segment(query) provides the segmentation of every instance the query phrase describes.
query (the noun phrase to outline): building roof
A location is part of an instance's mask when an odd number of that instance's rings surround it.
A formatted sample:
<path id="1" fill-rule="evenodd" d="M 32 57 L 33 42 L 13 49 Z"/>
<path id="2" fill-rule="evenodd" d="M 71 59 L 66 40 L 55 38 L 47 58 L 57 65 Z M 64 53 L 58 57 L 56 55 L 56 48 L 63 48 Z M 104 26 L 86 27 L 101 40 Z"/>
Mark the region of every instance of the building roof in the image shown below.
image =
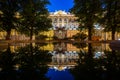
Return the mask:
<path id="1" fill-rule="evenodd" d="M 69 12 L 64 12 L 66 11 L 58 10 L 60 11 L 50 12 L 50 16 L 75 16 Z"/>
<path id="2" fill-rule="evenodd" d="M 60 10 L 55 12 L 54 13 L 55 16 L 56 14 L 59 15 L 67 15 L 67 12 Z"/>

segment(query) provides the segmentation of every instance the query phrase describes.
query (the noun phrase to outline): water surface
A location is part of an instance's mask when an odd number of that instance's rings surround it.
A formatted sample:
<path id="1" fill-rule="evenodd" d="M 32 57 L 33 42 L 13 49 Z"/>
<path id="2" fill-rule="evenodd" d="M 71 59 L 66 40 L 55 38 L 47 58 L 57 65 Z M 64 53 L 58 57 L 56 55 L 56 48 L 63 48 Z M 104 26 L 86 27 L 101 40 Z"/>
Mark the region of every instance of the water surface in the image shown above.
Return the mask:
<path id="1" fill-rule="evenodd" d="M 60 42 L 58 43 L 15 43 L 11 43 L 3 45 L 0 45 L 0 80 L 91 80 L 119 80 L 120 66 L 120 51 L 110 48 L 108 43 L 68 43 Z"/>

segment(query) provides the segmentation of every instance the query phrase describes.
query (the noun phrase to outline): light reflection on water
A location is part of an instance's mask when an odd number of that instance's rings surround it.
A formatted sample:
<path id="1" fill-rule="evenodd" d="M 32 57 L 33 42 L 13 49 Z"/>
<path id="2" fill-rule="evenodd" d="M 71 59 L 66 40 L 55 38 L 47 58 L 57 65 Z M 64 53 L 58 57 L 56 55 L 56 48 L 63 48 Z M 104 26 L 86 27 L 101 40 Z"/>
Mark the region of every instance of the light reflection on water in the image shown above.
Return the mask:
<path id="1" fill-rule="evenodd" d="M 11 76 L 10 78 L 11 79 L 19 79 L 17 80 L 23 79 L 27 80 L 30 79 L 39 80 L 37 79 L 48 80 L 78 80 L 82 79 L 82 80 L 86 79 L 101 80 L 110 80 L 108 79 L 115 80 L 117 76 L 118 78 L 118 73 L 120 70 L 120 55 L 119 51 L 115 50 L 112 50 L 109 46 L 109 44 L 99 43 L 89 43 L 91 44 L 85 43 L 67 43 L 62 42 L 58 43 L 26 43 L 28 44 L 22 43 L 12 43 L 5 45 L 0 45 L 0 80 L 4 80 L 8 77 L 2 77 L 4 76 Z M 61 79 L 58 77 L 62 76 L 63 78 Z M 14 74 L 14 76 L 13 76 L 10 75 Z"/>

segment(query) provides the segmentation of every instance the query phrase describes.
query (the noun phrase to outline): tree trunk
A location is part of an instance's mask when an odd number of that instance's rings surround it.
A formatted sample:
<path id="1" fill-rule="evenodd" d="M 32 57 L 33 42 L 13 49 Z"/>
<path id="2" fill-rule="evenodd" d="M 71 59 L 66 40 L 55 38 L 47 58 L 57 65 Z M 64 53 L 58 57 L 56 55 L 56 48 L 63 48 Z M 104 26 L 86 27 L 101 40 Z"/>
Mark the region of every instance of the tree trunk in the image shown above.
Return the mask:
<path id="1" fill-rule="evenodd" d="M 88 45 L 88 52 L 89 56 L 93 56 L 92 52 L 93 48 L 92 50 L 92 44 L 90 42 Z"/>
<path id="2" fill-rule="evenodd" d="M 11 30 L 7 30 L 6 40 L 10 40 Z"/>
<path id="3" fill-rule="evenodd" d="M 117 6 L 117 2 L 115 0 L 114 11 L 115 16 L 114 14 L 113 16 L 113 22 L 114 26 L 112 26 L 112 40 L 115 40 L 115 34 L 117 25 L 116 22 L 116 18 L 117 12 L 116 14 Z"/>
<path id="4" fill-rule="evenodd" d="M 92 30 L 90 26 L 88 26 L 88 40 L 92 40 L 91 36 L 92 38 Z"/>
<path id="5" fill-rule="evenodd" d="M 31 28 L 30 33 L 30 40 L 32 40 L 33 34 L 33 28 Z"/>
<path id="6" fill-rule="evenodd" d="M 30 44 L 30 52 L 32 56 L 33 54 L 33 46 L 31 42 Z"/>
<path id="7" fill-rule="evenodd" d="M 113 28 L 112 31 L 112 40 L 115 40 L 115 28 Z"/>

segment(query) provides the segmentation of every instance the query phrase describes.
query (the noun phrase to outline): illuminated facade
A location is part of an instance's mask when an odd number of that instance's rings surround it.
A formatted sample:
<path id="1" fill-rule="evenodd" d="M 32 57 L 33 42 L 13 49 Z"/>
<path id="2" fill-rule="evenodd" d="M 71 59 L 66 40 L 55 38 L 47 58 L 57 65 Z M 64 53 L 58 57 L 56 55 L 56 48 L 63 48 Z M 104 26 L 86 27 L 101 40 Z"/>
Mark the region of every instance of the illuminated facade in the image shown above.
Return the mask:
<path id="1" fill-rule="evenodd" d="M 76 15 L 71 14 L 71 13 L 59 10 L 60 11 L 52 12 L 51 12 L 49 17 L 52 19 L 52 23 L 53 27 L 52 29 L 54 30 L 54 36 L 58 37 L 59 39 L 63 39 L 67 37 L 71 37 L 77 33 L 78 33 L 78 30 L 77 29 L 79 25 L 77 21 L 76 22 L 77 17 L 74 16 Z"/>
<path id="2" fill-rule="evenodd" d="M 52 40 L 54 38 L 52 38 L 54 35 L 54 30 L 50 30 L 48 31 L 44 31 L 39 33 L 39 35 L 45 35 L 49 37 L 45 40 Z"/>
<path id="3" fill-rule="evenodd" d="M 76 27 L 77 29 L 79 24 L 75 21 L 77 18 L 78 17 L 76 17 L 72 14 L 71 14 L 68 12 L 63 11 L 59 10 L 61 11 L 51 12 L 49 17 L 52 19 L 53 30 L 57 30 L 57 28 L 64 28 L 66 30 L 76 30 Z"/>
<path id="4" fill-rule="evenodd" d="M 12 29 L 11 32 L 11 37 L 10 35 L 11 40 L 29 40 L 30 39 L 29 36 L 24 35 L 26 34 L 21 34 L 14 29 Z M 6 34 L 8 34 L 4 31 L 1 31 L 0 34 L 0 39 L 4 39 L 2 40 L 6 39 Z M 32 38 L 35 39 L 35 37 Z"/>

